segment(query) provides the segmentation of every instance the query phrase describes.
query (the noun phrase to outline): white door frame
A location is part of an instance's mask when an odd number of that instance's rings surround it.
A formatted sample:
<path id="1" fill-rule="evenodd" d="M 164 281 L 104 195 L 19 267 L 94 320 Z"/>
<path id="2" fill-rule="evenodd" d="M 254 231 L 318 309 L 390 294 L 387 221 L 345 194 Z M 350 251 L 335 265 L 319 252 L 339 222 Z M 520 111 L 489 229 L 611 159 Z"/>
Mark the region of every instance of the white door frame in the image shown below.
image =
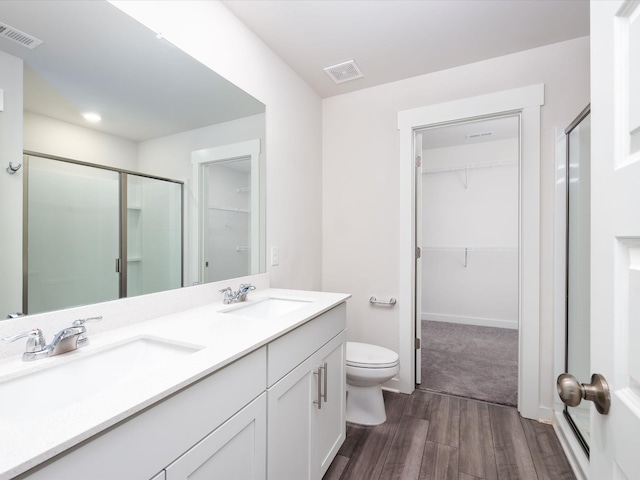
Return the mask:
<path id="1" fill-rule="evenodd" d="M 203 227 L 206 210 L 204 202 L 204 167 L 212 163 L 247 157 L 250 157 L 251 167 L 251 211 L 256 213 L 251 216 L 251 251 L 250 274 L 256 274 L 260 272 L 260 257 L 263 222 L 261 220 L 262 215 L 260 207 L 260 155 L 261 147 L 260 138 L 247 141 L 197 150 L 191 153 L 191 161 L 193 168 L 193 192 L 197 205 L 196 222 L 190 222 L 192 247 L 190 251 L 198 253 L 192 257 L 191 271 L 196 273 L 197 277 L 196 282 L 201 283 L 205 281 L 204 263 L 205 233 Z"/>
<path id="2" fill-rule="evenodd" d="M 539 402 L 539 356 L 540 236 L 540 108 L 544 103 L 544 83 L 510 90 L 402 111 L 398 113 L 398 128 L 400 132 L 400 177 L 401 191 L 400 204 L 399 325 L 399 353 L 401 369 L 399 376 L 399 390 L 404 393 L 411 393 L 415 387 L 416 374 L 415 361 L 416 356 L 415 341 L 417 334 L 415 305 L 416 271 L 415 265 L 416 231 L 414 131 L 432 125 L 510 112 L 521 114 L 520 156 L 519 291 L 519 320 L 518 409 L 525 418 L 538 419 L 551 417 L 551 411 L 541 410 Z"/>

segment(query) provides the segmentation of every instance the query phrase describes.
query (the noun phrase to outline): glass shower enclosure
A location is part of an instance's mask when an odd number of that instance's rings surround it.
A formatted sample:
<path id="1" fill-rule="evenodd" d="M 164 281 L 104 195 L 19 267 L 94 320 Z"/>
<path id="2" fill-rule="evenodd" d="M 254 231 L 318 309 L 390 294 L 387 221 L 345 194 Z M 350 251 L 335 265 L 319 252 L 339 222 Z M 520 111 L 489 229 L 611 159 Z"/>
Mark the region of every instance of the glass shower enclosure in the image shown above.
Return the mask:
<path id="1" fill-rule="evenodd" d="M 25 179 L 23 273 L 23 313 L 32 314 L 182 287 L 183 281 L 183 186 L 181 182 L 43 155 L 25 154 L 26 174 Z"/>
<path id="2" fill-rule="evenodd" d="M 590 148 L 591 129 L 590 111 L 588 106 L 565 131 L 567 139 L 567 156 L 566 169 L 567 191 L 566 299 L 566 354 L 565 371 L 573 373 L 580 383 L 590 383 L 591 372 L 590 357 Z M 573 430 L 578 441 L 588 456 L 589 452 L 590 424 L 590 413 L 589 402 L 583 402 L 575 407 L 565 406 L 564 414 Z"/>

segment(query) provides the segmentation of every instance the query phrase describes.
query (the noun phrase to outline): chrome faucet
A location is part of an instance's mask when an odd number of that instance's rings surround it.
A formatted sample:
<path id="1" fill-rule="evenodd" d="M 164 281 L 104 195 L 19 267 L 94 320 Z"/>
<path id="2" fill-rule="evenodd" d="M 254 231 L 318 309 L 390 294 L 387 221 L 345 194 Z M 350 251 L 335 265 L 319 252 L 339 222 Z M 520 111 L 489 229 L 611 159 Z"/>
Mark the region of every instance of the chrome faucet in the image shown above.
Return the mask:
<path id="1" fill-rule="evenodd" d="M 26 350 L 23 355 L 23 361 L 32 361 L 69 352 L 78 348 L 88 345 L 89 341 L 84 324 L 88 322 L 94 322 L 102 320 L 102 316 L 83 319 L 75 320 L 70 327 L 65 328 L 56 334 L 51 343 L 47 345 L 42 331 L 38 328 L 12 336 L 1 338 L 0 340 L 8 342 L 12 342 L 22 338 L 28 338 L 26 348 Z"/>
<path id="2" fill-rule="evenodd" d="M 249 291 L 255 290 L 256 287 L 250 284 L 240 284 L 239 289 L 235 292 L 229 287 L 219 290 L 220 293 L 224 293 L 223 304 L 229 304 L 236 303 L 245 301 L 247 295 Z"/>

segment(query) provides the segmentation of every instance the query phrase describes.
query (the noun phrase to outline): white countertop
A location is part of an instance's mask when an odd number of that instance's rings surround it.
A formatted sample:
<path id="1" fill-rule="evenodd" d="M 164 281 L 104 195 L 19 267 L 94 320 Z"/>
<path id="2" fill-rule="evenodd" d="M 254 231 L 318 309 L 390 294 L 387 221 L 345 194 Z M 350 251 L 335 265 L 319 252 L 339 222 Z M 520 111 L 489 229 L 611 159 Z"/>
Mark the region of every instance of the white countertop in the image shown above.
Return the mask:
<path id="1" fill-rule="evenodd" d="M 112 387 L 73 404 L 59 409 L 50 415 L 29 420 L 12 418 L 3 406 L 3 400 L 0 396 L 0 480 L 8 480 L 57 455 L 100 432 L 255 350 L 346 300 L 351 295 L 297 290 L 267 289 L 249 293 L 247 301 L 239 305 L 248 305 L 269 297 L 287 298 L 310 301 L 295 310 L 274 318 L 255 318 L 220 312 L 233 306 L 219 302 L 119 328 L 91 336 L 91 324 L 86 325 L 91 345 L 66 354 L 30 362 L 23 362 L 20 358 L 0 364 L 0 383 L 39 370 L 46 369 L 90 355 L 135 338 L 153 338 L 202 348 L 196 352 L 162 365 L 138 378 L 123 380 Z M 41 399 L 43 406 L 54 392 L 43 391 Z M 108 322 L 106 315 L 101 322 Z"/>

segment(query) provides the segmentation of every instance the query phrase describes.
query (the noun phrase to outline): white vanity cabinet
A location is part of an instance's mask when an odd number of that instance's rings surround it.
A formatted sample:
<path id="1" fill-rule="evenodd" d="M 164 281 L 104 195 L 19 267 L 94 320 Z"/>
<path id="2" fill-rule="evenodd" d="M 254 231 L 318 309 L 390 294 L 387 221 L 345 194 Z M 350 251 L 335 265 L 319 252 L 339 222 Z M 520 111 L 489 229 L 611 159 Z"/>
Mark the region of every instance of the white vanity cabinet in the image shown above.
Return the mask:
<path id="1" fill-rule="evenodd" d="M 345 405 L 346 400 L 345 351 L 346 303 L 342 302 L 198 381 L 130 416 L 123 415 L 121 421 L 111 427 L 96 429 L 92 437 L 25 473 L 18 478 L 31 480 L 56 479 L 127 480 L 131 479 L 176 480 L 217 478 L 239 480 L 321 480 L 346 436 Z"/>
<path id="2" fill-rule="evenodd" d="M 268 394 L 268 436 L 267 479 L 272 480 L 318 480 L 322 478 L 345 438 L 345 337 L 346 307 L 343 303 L 269 345 Z"/>

